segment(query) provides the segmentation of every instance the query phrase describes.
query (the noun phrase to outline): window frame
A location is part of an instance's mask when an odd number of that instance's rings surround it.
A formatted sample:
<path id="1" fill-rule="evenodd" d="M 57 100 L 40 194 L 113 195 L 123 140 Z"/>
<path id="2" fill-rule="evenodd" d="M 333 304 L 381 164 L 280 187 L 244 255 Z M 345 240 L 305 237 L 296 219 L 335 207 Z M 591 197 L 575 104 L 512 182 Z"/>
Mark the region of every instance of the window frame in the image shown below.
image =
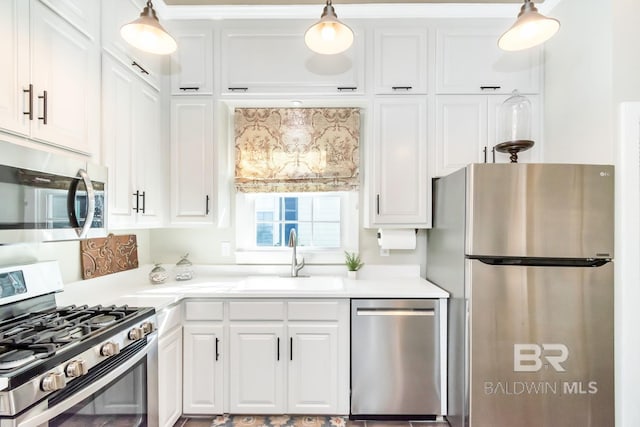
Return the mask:
<path id="1" fill-rule="evenodd" d="M 255 241 L 256 231 L 255 200 L 266 195 L 277 197 L 314 197 L 326 195 L 340 195 L 340 213 L 341 243 L 339 248 L 323 248 L 299 246 L 296 251 L 303 256 L 306 264 L 344 264 L 344 251 L 358 252 L 359 228 L 359 193 L 354 191 L 341 191 L 339 192 L 312 192 L 290 193 L 236 193 L 236 249 L 235 256 L 237 264 L 289 264 L 291 260 L 291 250 L 288 246 L 278 247 L 257 246 Z"/>

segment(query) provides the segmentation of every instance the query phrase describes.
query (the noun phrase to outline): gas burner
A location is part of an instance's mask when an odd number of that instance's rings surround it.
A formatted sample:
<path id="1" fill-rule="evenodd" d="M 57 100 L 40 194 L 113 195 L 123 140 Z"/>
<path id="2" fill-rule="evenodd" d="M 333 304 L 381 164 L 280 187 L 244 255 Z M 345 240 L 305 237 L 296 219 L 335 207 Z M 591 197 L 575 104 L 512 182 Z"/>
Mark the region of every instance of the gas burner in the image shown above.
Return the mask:
<path id="1" fill-rule="evenodd" d="M 9 369 L 13 369 L 24 365 L 29 363 L 35 359 L 34 351 L 28 350 L 14 350 L 16 351 L 11 351 L 0 356 L 0 369 L 4 370 Z"/>
<path id="2" fill-rule="evenodd" d="M 90 324 L 95 326 L 104 327 L 112 324 L 116 322 L 116 316 L 107 314 L 103 314 L 92 318 L 91 317 Z"/>

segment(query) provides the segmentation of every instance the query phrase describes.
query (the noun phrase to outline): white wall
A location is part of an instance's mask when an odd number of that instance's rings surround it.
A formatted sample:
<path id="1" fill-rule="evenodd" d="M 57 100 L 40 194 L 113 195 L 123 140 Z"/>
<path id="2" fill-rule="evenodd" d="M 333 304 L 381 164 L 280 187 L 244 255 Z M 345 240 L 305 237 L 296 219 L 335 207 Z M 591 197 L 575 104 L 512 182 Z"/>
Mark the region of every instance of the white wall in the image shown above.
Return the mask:
<path id="1" fill-rule="evenodd" d="M 545 45 L 544 143 L 544 162 L 597 163 L 612 164 L 614 160 L 613 129 L 614 117 L 612 91 L 612 14 L 610 1 L 563 0 L 549 14 L 561 21 L 561 28 L 557 35 Z"/>
<path id="2" fill-rule="evenodd" d="M 48 260 L 57 260 L 60 266 L 64 284 L 82 280 L 81 270 L 80 241 L 67 241 L 62 242 L 29 243 L 0 246 L 0 265 L 14 265 L 24 263 L 29 263 Z M 113 233 L 117 235 L 124 234 L 136 234 L 138 246 L 138 255 L 139 265 L 150 264 L 149 230 L 138 230 L 136 231 L 118 231 Z"/>
<path id="3" fill-rule="evenodd" d="M 634 195 L 637 199 L 638 187 L 637 165 L 638 122 L 626 123 L 627 130 L 634 129 L 635 134 L 621 134 L 620 103 L 626 101 L 640 101 L 640 51 L 637 46 L 640 34 L 637 18 L 640 14 L 640 2 L 635 0 L 587 1 L 579 0 L 563 0 L 549 14 L 559 19 L 562 24 L 561 32 L 545 46 L 545 161 L 556 162 L 615 163 L 617 183 L 616 201 L 615 350 L 616 382 L 616 427 L 635 427 L 640 425 L 640 394 L 637 385 L 640 381 L 636 352 L 640 345 L 636 316 L 637 288 L 637 252 L 627 248 L 638 248 L 629 238 L 637 239 L 638 200 L 628 200 Z M 640 107 L 636 107 L 636 117 L 640 116 Z"/>
<path id="4" fill-rule="evenodd" d="M 235 249 L 235 227 L 220 228 L 212 227 L 181 229 L 175 228 L 150 230 L 151 261 L 169 264 L 176 263 L 184 253 L 190 253 L 189 259 L 194 263 L 201 264 L 235 264 L 233 253 Z M 377 241 L 376 230 L 361 229 L 359 233 L 359 252 L 364 263 L 368 265 L 379 264 L 389 264 L 402 265 L 407 264 L 420 265 L 421 274 L 424 278 L 426 262 L 426 231 L 419 230 L 416 250 L 410 251 L 391 251 L 390 256 L 380 256 Z M 231 246 L 231 256 L 222 256 L 221 247 L 222 242 L 229 242 Z"/>

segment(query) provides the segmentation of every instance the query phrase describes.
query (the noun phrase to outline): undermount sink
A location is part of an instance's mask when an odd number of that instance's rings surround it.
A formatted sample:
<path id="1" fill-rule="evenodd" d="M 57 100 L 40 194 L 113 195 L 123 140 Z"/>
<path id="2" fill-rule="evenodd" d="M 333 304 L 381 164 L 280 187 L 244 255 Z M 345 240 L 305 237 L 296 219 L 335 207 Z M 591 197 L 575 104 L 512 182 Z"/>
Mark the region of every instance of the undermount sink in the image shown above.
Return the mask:
<path id="1" fill-rule="evenodd" d="M 238 282 L 234 290 L 239 291 L 300 291 L 305 292 L 334 291 L 343 289 L 343 282 L 340 277 L 332 276 L 300 276 L 296 277 L 282 276 L 248 276 L 245 280 Z"/>

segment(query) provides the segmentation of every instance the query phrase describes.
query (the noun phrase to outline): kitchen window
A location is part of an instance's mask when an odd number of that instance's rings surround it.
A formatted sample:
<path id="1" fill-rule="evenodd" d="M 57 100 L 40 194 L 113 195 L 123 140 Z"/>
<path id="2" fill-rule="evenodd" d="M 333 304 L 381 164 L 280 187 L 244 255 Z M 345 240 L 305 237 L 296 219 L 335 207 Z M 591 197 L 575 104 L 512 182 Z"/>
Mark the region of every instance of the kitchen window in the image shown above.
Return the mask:
<path id="1" fill-rule="evenodd" d="M 344 250 L 357 251 L 358 231 L 358 212 L 360 113 L 359 108 L 234 108 L 234 137 L 235 159 L 234 183 L 236 191 L 236 263 L 280 264 L 290 262 L 289 232 L 295 229 L 300 254 L 304 256 L 307 263 L 344 263 Z"/>
<path id="2" fill-rule="evenodd" d="M 326 263 L 343 263 L 344 250 L 357 251 L 358 241 L 358 192 L 322 192 L 315 193 L 238 193 L 236 200 L 236 229 L 238 249 L 235 260 L 240 263 L 269 263 L 290 262 L 291 250 L 288 246 L 288 237 L 291 229 L 295 229 L 298 239 L 298 250 L 307 262 Z"/>

